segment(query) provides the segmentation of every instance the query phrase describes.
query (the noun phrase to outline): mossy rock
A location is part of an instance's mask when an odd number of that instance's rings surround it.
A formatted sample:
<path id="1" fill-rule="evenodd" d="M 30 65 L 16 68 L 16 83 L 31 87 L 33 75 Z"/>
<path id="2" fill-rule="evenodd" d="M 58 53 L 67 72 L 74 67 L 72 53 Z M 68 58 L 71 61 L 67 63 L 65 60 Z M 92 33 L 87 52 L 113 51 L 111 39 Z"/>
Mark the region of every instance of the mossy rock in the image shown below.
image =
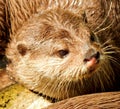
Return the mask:
<path id="1" fill-rule="evenodd" d="M 37 94 L 36 94 L 32 92 L 20 85 L 16 83 L 16 84 L 10 86 L 4 89 L 0 92 L 0 109 L 40 109 L 47 106 L 51 104 L 48 100 L 46 100 L 42 97 Z"/>
<path id="2" fill-rule="evenodd" d="M 19 96 L 20 96 L 21 92 L 25 91 L 27 90 L 23 87 L 17 84 L 13 85 L 12 85 L 4 89 L 0 92 L 0 109 L 8 109 L 12 104 L 15 99 Z"/>

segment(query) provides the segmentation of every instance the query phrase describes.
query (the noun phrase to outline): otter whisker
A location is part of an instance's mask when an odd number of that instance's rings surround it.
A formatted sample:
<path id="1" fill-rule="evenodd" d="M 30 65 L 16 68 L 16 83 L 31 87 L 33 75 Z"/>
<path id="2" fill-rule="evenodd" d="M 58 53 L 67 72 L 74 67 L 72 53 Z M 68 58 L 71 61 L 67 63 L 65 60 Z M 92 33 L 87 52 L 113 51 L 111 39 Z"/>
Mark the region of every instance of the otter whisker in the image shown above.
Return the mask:
<path id="1" fill-rule="evenodd" d="M 64 91 L 65 86 L 64 83 L 66 82 L 60 77 L 58 80 L 56 80 L 57 81 L 57 84 L 55 84 L 54 88 L 53 88 L 53 90 L 55 94 L 55 91 L 57 91 L 57 93 L 61 95 L 61 98 L 59 98 L 59 95 L 56 96 L 57 97 L 57 99 L 64 99 L 64 94 L 60 93 Z M 56 89 L 57 89 L 57 90 Z M 55 90 L 55 91 L 54 90 Z M 58 96 L 58 97 L 57 96 Z"/>
<path id="2" fill-rule="evenodd" d="M 102 48 L 103 50 L 107 50 L 112 48 L 112 45 L 108 45 L 108 46 Z"/>
<path id="3" fill-rule="evenodd" d="M 67 81 L 63 80 L 63 87 L 62 92 L 64 90 L 66 95 L 64 95 L 68 98 L 70 98 L 70 93 L 69 95 L 70 87 L 70 83 L 71 85 L 70 81 L 66 80 Z M 65 98 L 63 93 L 63 98 L 61 99 L 64 99 Z"/>
<path id="4" fill-rule="evenodd" d="M 101 29 L 94 33 L 97 34 L 108 29 L 112 26 L 115 21 L 115 19 L 113 19 L 111 23 L 107 26 Z"/>
<path id="5" fill-rule="evenodd" d="M 104 54 L 115 54 L 120 53 L 120 52 L 119 48 L 117 51 L 117 48 L 109 48 L 111 49 L 106 49 L 104 52 Z"/>
<path id="6" fill-rule="evenodd" d="M 66 82 L 67 84 L 66 90 L 67 92 L 67 97 L 70 98 L 70 94 L 69 94 L 71 90 L 71 85 L 73 89 L 74 87 L 72 85 L 71 79 L 70 81 Z M 74 93 L 73 92 L 73 94 L 74 94 Z"/>
<path id="7" fill-rule="evenodd" d="M 99 82 L 100 82 L 101 89 L 104 91 L 105 89 L 104 84 L 101 78 L 101 75 L 97 73 L 97 77 Z M 99 73 L 100 73 L 100 72 L 99 71 Z"/>
<path id="8" fill-rule="evenodd" d="M 74 96 L 76 94 L 75 90 L 76 91 L 76 86 L 75 88 L 76 84 L 75 86 L 76 83 L 74 82 L 79 81 L 80 76 L 79 67 L 74 67 L 76 68 L 72 69 L 72 75 L 73 81 L 71 78 L 70 87 L 69 85 L 69 90 L 72 89 L 71 92 Z M 77 84 L 78 88 L 77 86 L 78 89 L 80 85 L 81 84 Z M 79 90 L 80 90 L 81 89 L 79 89 Z"/>
<path id="9" fill-rule="evenodd" d="M 106 80 L 105 82 L 109 85 L 113 85 L 114 77 L 114 73 L 113 69 L 112 69 L 110 64 L 109 64 L 106 70 L 108 72 L 104 74 L 106 75 L 102 75 L 106 77 L 103 77 L 107 79 Z"/>
<path id="10" fill-rule="evenodd" d="M 109 38 L 108 40 L 103 43 L 100 47 L 102 48 L 107 44 L 111 44 L 113 40 L 111 39 L 113 38 Z"/>
<path id="11" fill-rule="evenodd" d="M 56 91 L 60 92 L 61 87 L 64 87 L 62 86 L 63 81 L 61 81 L 62 80 L 61 77 L 60 78 L 57 78 L 57 77 L 59 77 L 58 75 L 56 75 L 54 82 L 50 90 L 50 92 L 54 94 Z M 55 70 L 51 72 L 55 74 L 59 74 L 59 69 L 57 70 Z M 60 99 L 59 97 L 57 99 Z M 53 81 L 52 79 L 51 81 Z M 56 78 L 57 78 L 57 79 Z M 55 84 L 54 83 L 55 83 Z M 57 89 L 57 90 L 56 90 Z"/>
<path id="12" fill-rule="evenodd" d="M 72 78 L 76 78 L 76 80 L 78 76 L 79 78 L 78 74 L 79 76 L 78 69 L 79 68 L 74 68 L 74 70 L 73 68 L 71 73 L 72 75 L 71 74 Z"/>
<path id="13" fill-rule="evenodd" d="M 95 31 L 101 27 L 106 21 L 109 16 L 112 9 L 112 3 L 113 5 L 112 0 L 109 0 L 111 1 L 110 4 L 110 5 L 107 15 L 100 25 L 97 27 L 96 28 L 94 31 L 96 33 Z"/>
<path id="14" fill-rule="evenodd" d="M 55 94 L 54 95 L 53 99 L 54 97 L 59 100 L 61 98 L 58 98 L 55 92 L 57 91 L 58 91 L 59 86 L 58 88 L 59 80 L 55 80 L 54 79 L 55 85 L 51 79 L 49 82 L 49 83 L 54 85 L 51 86 L 50 84 L 49 91 L 50 96 L 51 95 Z M 56 89 L 57 89 L 57 90 L 56 91 Z M 57 93 L 58 93 L 59 92 L 57 92 Z"/>
<path id="15" fill-rule="evenodd" d="M 81 76 L 81 67 L 78 67 L 77 70 L 77 77 L 76 75 L 77 79 L 78 80 L 82 79 L 80 78 Z"/>
<path id="16" fill-rule="evenodd" d="M 94 78 L 92 78 L 92 80 L 94 84 L 94 90 L 96 91 L 97 86 L 98 88 L 98 83 L 99 81 L 98 76 L 99 74 L 97 73 L 101 73 L 101 69 L 99 67 L 99 71 L 98 69 L 96 73 L 95 71 Z"/>
<path id="17" fill-rule="evenodd" d="M 120 48 L 117 47 L 112 45 L 108 45 L 108 46 L 101 48 L 105 51 L 110 50 L 118 51 L 119 53 L 120 49 Z"/>
<path id="18" fill-rule="evenodd" d="M 117 65 L 115 66 L 120 66 L 120 63 L 118 61 L 118 59 L 117 59 L 112 56 L 108 55 L 107 58 L 113 62 L 115 64 Z"/>
<path id="19" fill-rule="evenodd" d="M 101 66 L 100 70 L 101 69 L 99 73 L 97 73 L 97 75 L 101 84 L 102 89 L 104 90 L 105 88 L 103 84 L 105 82 L 108 84 L 112 84 L 111 77 L 115 76 L 114 75 L 114 73 L 110 65 L 108 63 L 107 68 L 105 65 L 107 65 L 105 64 L 109 62 L 104 62 L 105 63 Z M 102 73 L 102 74 L 101 75 L 101 73 Z M 103 80 L 103 78 L 104 78 L 104 79 Z"/>
<path id="20" fill-rule="evenodd" d="M 102 48 L 103 52 L 104 55 L 113 54 L 115 54 L 120 53 L 120 48 L 117 47 L 112 45 L 108 45 L 108 46 Z"/>
<path id="21" fill-rule="evenodd" d="M 117 53 L 114 51 L 110 51 L 105 53 L 104 54 L 104 55 L 115 54 Z"/>
<path id="22" fill-rule="evenodd" d="M 64 94 L 60 93 L 64 91 L 64 84 L 62 80 L 58 79 L 57 81 L 57 85 L 56 83 L 53 89 L 53 95 L 56 91 L 57 92 L 56 98 L 59 99 L 64 99 Z M 59 95 L 61 95 L 61 98 L 59 98 Z M 57 89 L 58 90 L 56 90 L 56 89 Z"/>

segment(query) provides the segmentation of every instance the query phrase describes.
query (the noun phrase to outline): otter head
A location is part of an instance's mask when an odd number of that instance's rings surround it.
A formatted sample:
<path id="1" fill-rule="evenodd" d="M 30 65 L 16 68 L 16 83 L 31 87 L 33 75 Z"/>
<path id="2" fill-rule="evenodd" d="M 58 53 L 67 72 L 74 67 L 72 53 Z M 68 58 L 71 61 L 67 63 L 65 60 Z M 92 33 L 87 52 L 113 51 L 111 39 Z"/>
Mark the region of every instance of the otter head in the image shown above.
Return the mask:
<path id="1" fill-rule="evenodd" d="M 55 98 L 60 99 L 64 99 L 66 98 L 88 93 L 100 91 L 105 90 L 106 86 L 110 86 L 112 83 L 113 69 L 110 66 L 110 61 L 109 63 L 110 58 L 109 53 L 114 52 L 111 48 L 112 45 L 107 44 L 109 41 L 102 44 L 99 39 L 94 33 L 87 25 L 87 20 L 81 12 L 77 13 L 67 10 L 57 9 L 52 10 L 47 10 L 43 13 L 36 14 L 25 23 L 23 25 L 18 31 L 15 35 L 11 35 L 11 41 L 8 46 L 7 52 L 6 53 L 7 57 L 12 61 L 8 64 L 7 69 L 10 75 L 18 82 L 31 90 L 36 91 L 45 95 Z"/>

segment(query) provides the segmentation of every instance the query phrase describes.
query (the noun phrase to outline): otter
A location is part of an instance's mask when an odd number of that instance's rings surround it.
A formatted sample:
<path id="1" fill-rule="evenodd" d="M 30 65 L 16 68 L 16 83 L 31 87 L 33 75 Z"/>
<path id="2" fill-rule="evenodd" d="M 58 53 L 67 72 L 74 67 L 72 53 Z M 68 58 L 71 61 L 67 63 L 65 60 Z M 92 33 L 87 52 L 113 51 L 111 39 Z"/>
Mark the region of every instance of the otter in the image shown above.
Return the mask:
<path id="1" fill-rule="evenodd" d="M 6 55 L 9 61 L 6 69 L 10 77 L 12 77 L 15 81 L 36 93 L 41 94 L 57 101 L 76 96 L 86 94 L 107 91 L 113 91 L 120 90 L 120 81 L 119 83 L 120 75 L 120 43 L 119 45 L 120 37 L 120 9 L 120 1 L 112 0 L 89 0 L 91 1 L 83 0 L 37 0 L 33 1 L 21 0 L 8 0 L 7 3 L 7 9 L 10 22 L 10 39 L 6 51 Z"/>

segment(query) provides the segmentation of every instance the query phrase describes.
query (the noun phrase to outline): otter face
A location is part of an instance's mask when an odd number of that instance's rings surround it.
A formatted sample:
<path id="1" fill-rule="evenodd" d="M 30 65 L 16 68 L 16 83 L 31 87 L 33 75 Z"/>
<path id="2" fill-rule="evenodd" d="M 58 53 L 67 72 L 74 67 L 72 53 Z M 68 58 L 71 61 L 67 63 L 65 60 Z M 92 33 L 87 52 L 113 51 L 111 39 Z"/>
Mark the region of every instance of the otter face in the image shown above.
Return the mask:
<path id="1" fill-rule="evenodd" d="M 49 11 L 43 14 L 39 14 L 28 20 L 21 28 L 15 36 L 11 36 L 11 41 L 8 47 L 7 52 L 7 56 L 11 61 L 7 68 L 11 76 L 15 78 L 15 80 L 32 90 L 39 92 L 54 98 L 60 99 L 64 99 L 66 98 L 88 93 L 100 91 L 104 90 L 108 86 L 112 85 L 112 81 L 111 77 L 113 76 L 113 71 L 110 64 L 110 58 L 109 53 L 114 52 L 114 50 L 110 49 L 113 45 L 109 45 L 109 40 L 103 44 L 100 43 L 99 39 L 89 28 L 84 20 L 83 16 L 77 15 L 68 11 L 61 11 L 55 10 L 53 11 Z"/>

